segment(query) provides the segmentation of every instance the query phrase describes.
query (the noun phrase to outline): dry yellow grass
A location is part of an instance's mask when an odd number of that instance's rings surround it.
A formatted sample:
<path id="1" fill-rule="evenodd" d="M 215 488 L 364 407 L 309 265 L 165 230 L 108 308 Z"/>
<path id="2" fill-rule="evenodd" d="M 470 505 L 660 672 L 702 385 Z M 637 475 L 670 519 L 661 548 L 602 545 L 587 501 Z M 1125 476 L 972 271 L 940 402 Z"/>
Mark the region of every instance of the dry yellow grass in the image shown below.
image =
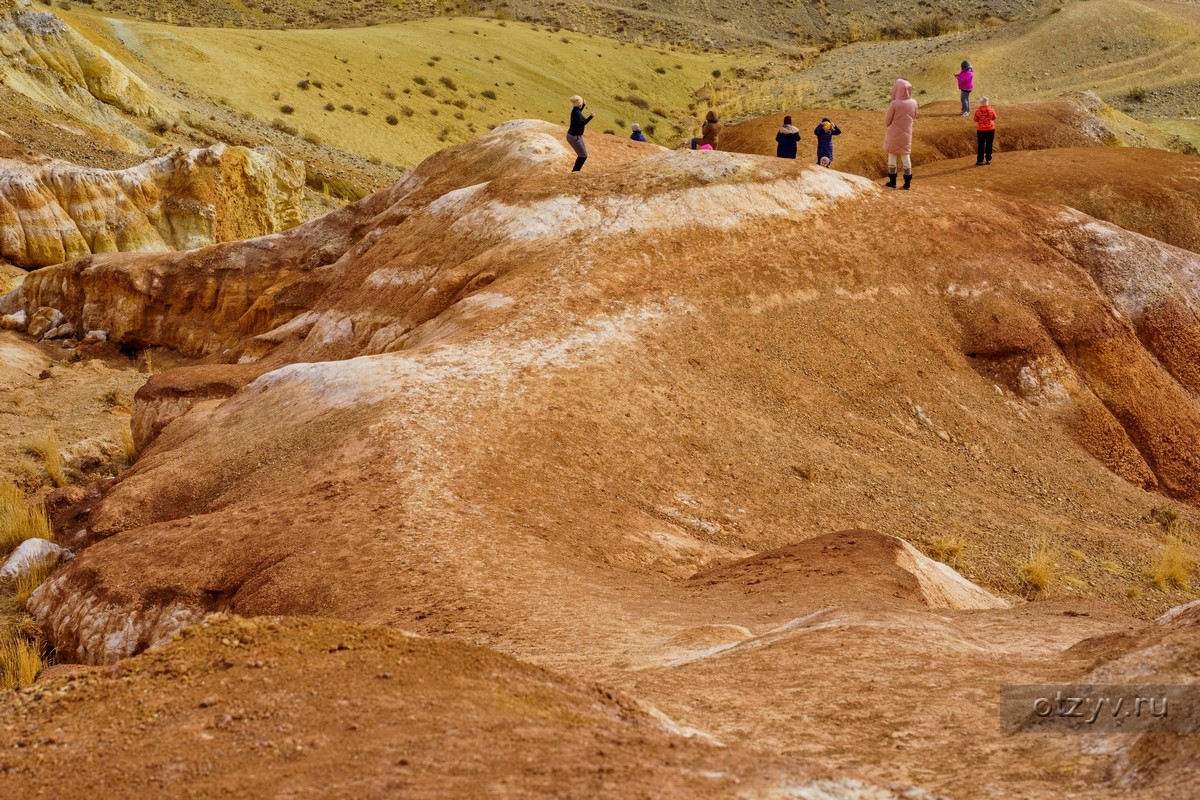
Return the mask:
<path id="1" fill-rule="evenodd" d="M 136 461 L 139 454 L 130 429 L 126 427 L 120 430 L 120 443 L 122 447 L 124 463 L 126 467 L 133 465 Z"/>
<path id="2" fill-rule="evenodd" d="M 957 566 L 965 545 L 963 541 L 957 537 L 939 537 L 934 538 L 927 546 L 926 551 L 929 556 L 936 560 L 952 566 Z"/>
<path id="3" fill-rule="evenodd" d="M 1023 586 L 1030 592 L 1044 592 L 1054 583 L 1056 563 L 1055 556 L 1047 543 L 1042 543 L 1037 549 L 1031 552 L 1030 559 L 1019 567 L 1018 576 Z"/>
<path id="4" fill-rule="evenodd" d="M 0 691 L 9 691 L 30 684 L 47 664 L 44 648 L 40 641 L 28 639 L 16 625 L 0 625 Z"/>
<path id="5" fill-rule="evenodd" d="M 1191 549 L 1186 543 L 1176 536 L 1168 536 L 1162 550 L 1149 569 L 1148 576 L 1158 589 L 1165 591 L 1172 587 L 1184 590 L 1190 589 L 1190 579 L 1196 565 Z"/>
<path id="6" fill-rule="evenodd" d="M 48 477 L 55 486 L 60 487 L 67 485 L 67 481 L 63 468 L 58 437 L 54 429 L 49 429 L 42 437 L 32 441 L 27 445 L 30 453 L 39 457 Z"/>
<path id="7" fill-rule="evenodd" d="M 56 565 L 57 559 L 42 559 L 30 569 L 20 574 L 10 585 L 11 594 L 9 601 L 12 608 L 19 612 L 24 611 L 31 595 L 49 576 Z"/>
<path id="8" fill-rule="evenodd" d="M 41 504 L 30 503 L 18 487 L 10 483 L 0 483 L 0 558 L 5 557 L 22 542 L 30 538 L 52 539 L 51 525 Z"/>

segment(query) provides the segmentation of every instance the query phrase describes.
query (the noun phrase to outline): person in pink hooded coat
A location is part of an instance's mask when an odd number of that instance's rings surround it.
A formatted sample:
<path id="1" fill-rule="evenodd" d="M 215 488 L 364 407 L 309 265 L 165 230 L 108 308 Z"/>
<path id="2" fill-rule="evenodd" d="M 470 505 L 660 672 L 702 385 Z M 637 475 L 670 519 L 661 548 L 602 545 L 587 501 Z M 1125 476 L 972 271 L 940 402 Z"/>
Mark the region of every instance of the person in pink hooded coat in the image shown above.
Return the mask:
<path id="1" fill-rule="evenodd" d="M 914 124 L 917 117 L 918 103 L 912 98 L 913 90 L 912 84 L 903 79 L 897 79 L 892 88 L 891 101 L 885 115 L 886 132 L 884 142 L 884 149 L 888 156 L 889 179 L 886 185 L 894 189 L 897 184 L 897 160 L 902 161 L 904 172 L 904 189 L 910 189 L 912 179 L 911 162 L 911 154 Z"/>

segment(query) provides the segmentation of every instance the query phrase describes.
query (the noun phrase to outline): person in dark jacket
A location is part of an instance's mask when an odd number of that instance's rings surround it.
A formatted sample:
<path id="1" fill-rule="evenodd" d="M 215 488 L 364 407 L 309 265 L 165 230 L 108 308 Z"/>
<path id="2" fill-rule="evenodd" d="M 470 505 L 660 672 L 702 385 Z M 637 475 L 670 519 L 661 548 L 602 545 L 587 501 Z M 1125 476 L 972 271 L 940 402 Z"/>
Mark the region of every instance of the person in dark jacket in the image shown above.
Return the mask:
<path id="1" fill-rule="evenodd" d="M 702 126 L 702 136 L 698 138 L 691 138 L 691 150 L 703 149 L 715 150 L 722 128 L 722 124 L 713 110 L 709 110 L 706 115 L 706 119 Z M 703 147 L 707 144 L 707 148 Z"/>
<path id="2" fill-rule="evenodd" d="M 814 128 L 814 135 L 817 141 L 817 160 L 820 165 L 829 167 L 834 159 L 833 142 L 833 137 L 841 134 L 840 128 L 826 117 Z"/>
<path id="3" fill-rule="evenodd" d="M 777 157 L 781 158 L 796 159 L 798 144 L 801 138 L 801 132 L 793 125 L 791 116 L 785 116 L 781 127 L 775 137 L 777 144 Z"/>
<path id="4" fill-rule="evenodd" d="M 630 138 L 631 140 L 639 142 L 645 142 L 647 141 L 639 123 L 632 123 L 632 132 Z"/>
<path id="5" fill-rule="evenodd" d="M 584 116 L 585 102 L 581 96 L 575 95 L 570 100 L 572 107 L 569 129 L 566 138 L 577 156 L 572 172 L 577 172 L 581 170 L 588 156 L 586 147 L 583 140 L 586 125 L 593 119 L 594 115 Z"/>

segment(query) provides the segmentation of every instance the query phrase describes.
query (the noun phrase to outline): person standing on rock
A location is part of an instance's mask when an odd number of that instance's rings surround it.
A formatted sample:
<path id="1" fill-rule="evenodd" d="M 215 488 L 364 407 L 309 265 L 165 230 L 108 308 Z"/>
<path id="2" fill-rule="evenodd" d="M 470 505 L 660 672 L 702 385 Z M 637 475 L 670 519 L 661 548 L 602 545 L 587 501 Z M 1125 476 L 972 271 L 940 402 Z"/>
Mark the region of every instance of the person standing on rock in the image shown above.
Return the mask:
<path id="1" fill-rule="evenodd" d="M 833 137 L 841 134 L 840 128 L 826 116 L 814 129 L 814 135 L 817 141 L 817 161 L 821 166 L 830 167 L 834 156 Z"/>
<path id="2" fill-rule="evenodd" d="M 584 99 L 577 95 L 570 98 L 572 106 L 569 129 L 566 138 L 577 156 L 572 172 L 580 172 L 588 156 L 587 150 L 583 140 L 586 125 L 595 117 L 590 114 L 585 117 L 583 112 L 586 107 Z"/>
<path id="3" fill-rule="evenodd" d="M 974 88 L 974 77 L 973 68 L 969 62 L 965 60 L 961 63 L 961 71 L 954 76 L 957 80 L 960 92 L 961 108 L 961 116 L 965 117 L 970 115 L 970 95 Z"/>
<path id="4" fill-rule="evenodd" d="M 702 136 L 698 138 L 692 138 L 691 143 L 691 149 L 695 150 L 702 149 L 715 150 L 722 129 L 722 125 L 714 110 L 709 110 L 706 115 L 706 119 L 702 126 Z M 703 147 L 708 144 L 707 148 Z"/>
<path id="5" fill-rule="evenodd" d="M 904 171 L 904 180 L 903 189 L 909 189 L 912 181 L 911 154 L 914 124 L 917 117 L 918 105 L 913 98 L 913 87 L 907 80 L 897 79 L 892 87 L 891 101 L 885 115 L 885 128 L 884 150 L 888 155 L 888 165 L 889 177 L 886 186 L 890 188 L 897 188 L 897 160 L 902 163 Z"/>
<path id="6" fill-rule="evenodd" d="M 983 97 L 979 106 L 974 115 L 974 120 L 977 125 L 977 166 L 990 165 L 991 161 L 995 136 L 995 123 L 997 116 L 994 110 L 990 105 L 989 98 Z"/>
<path id="7" fill-rule="evenodd" d="M 801 132 L 793 125 L 791 116 L 785 116 L 781 127 L 775 137 L 777 144 L 777 157 L 782 158 L 793 159 L 797 157 L 798 144 L 801 138 Z"/>

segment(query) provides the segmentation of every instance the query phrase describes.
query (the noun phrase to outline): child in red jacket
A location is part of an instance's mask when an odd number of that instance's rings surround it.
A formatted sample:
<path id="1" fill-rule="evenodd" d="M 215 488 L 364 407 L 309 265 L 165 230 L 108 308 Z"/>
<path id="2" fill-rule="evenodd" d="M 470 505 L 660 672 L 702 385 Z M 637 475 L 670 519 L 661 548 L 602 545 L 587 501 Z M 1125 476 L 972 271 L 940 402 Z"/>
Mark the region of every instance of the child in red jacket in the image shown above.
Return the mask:
<path id="1" fill-rule="evenodd" d="M 988 97 L 983 97 L 979 106 L 974 114 L 974 120 L 977 125 L 977 166 L 991 164 L 995 134 L 995 123 L 997 116 L 994 110 L 990 105 Z"/>

